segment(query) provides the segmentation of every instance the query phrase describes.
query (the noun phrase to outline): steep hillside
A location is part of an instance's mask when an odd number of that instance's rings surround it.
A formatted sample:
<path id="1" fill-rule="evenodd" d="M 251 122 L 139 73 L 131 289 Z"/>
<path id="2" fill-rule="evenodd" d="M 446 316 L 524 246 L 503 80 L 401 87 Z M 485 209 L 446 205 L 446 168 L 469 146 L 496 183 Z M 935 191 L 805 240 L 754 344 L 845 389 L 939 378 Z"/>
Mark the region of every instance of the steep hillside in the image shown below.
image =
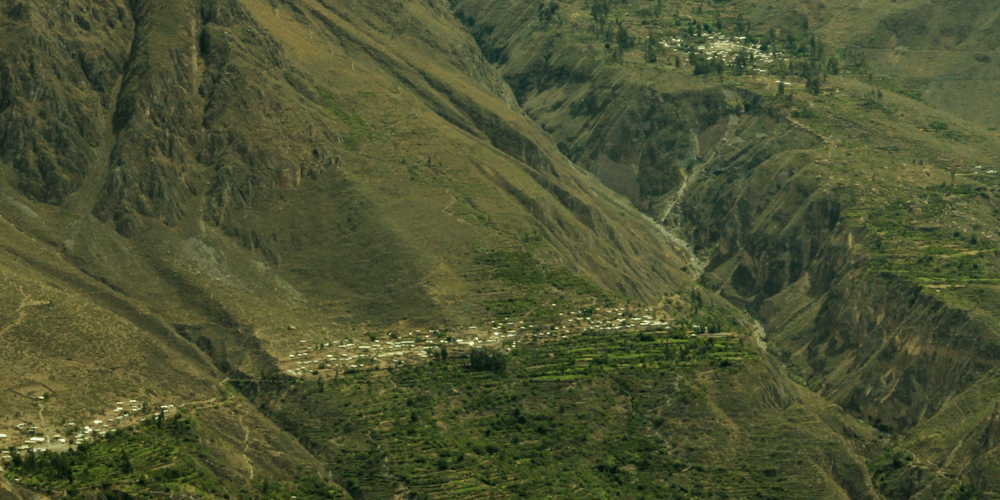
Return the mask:
<path id="1" fill-rule="evenodd" d="M 40 492 L 118 499 L 123 495 L 195 498 L 410 498 L 552 496 L 844 498 L 936 498 L 996 492 L 997 400 L 1000 182 L 996 181 L 1000 137 L 992 127 L 993 6 L 969 3 L 960 15 L 944 2 L 614 2 L 270 0 L 6 0 L 0 6 L 0 321 L 0 391 L 0 445 L 52 447 L 57 453 L 8 452 L 6 476 Z"/>
<path id="2" fill-rule="evenodd" d="M 0 357 L 7 369 L 0 376 L 3 447 L 21 446 L 32 436 L 59 450 L 57 434 L 83 440 L 153 416 L 158 405 L 191 411 L 198 443 L 170 463 L 142 462 L 142 468 L 177 471 L 151 484 L 173 488 L 184 473 L 208 479 L 188 495 L 223 496 L 269 489 L 257 482 L 320 475 L 327 468 L 227 386 L 226 380 L 270 377 L 295 365 L 286 356 L 305 341 L 391 329 L 468 326 L 510 316 L 551 322 L 565 309 L 630 301 L 654 302 L 693 286 L 685 252 L 628 203 L 567 161 L 541 130 L 521 113 L 509 90 L 450 12 L 438 3 L 398 3 L 110 0 L 93 2 L 4 1 L 0 18 L 0 211 L 2 286 Z M 136 475 L 124 472 L 103 482 L 92 477 L 88 488 L 123 488 L 137 494 Z M 104 466 L 101 452 L 73 463 L 77 471 Z M 140 436 L 125 447 L 146 455 Z"/>
<path id="3" fill-rule="evenodd" d="M 403 9 L 394 18 L 401 26 L 382 25 L 381 11 L 318 3 L 281 7 L 264 3 L 199 2 L 166 4 L 143 2 L 81 13 L 58 33 L 39 32 L 49 19 L 64 15 L 60 9 L 22 5 L 6 22 L 59 50 L 59 65 L 85 57 L 89 32 L 78 24 L 129 31 L 130 45 L 102 35 L 104 59 L 122 61 L 98 74 L 107 81 L 90 82 L 86 63 L 64 68 L 35 65 L 31 81 L 53 97 L 45 99 L 25 81 L 4 85 L 4 109 L 13 195 L 52 206 L 51 240 L 72 241 L 65 252 L 131 295 L 163 294 L 151 281 L 175 288 L 194 278 L 182 268 L 202 265 L 204 274 L 227 275 L 242 295 L 238 303 L 286 301 L 295 296 L 275 282 L 269 294 L 252 288 L 263 280 L 252 261 L 280 271 L 272 280 L 284 280 L 341 315 L 346 307 L 365 309 L 372 322 L 394 322 L 406 317 L 463 320 L 481 312 L 466 300 L 476 253 L 495 248 L 525 248 L 544 260 L 577 271 L 625 296 L 649 300 L 685 278 L 670 271 L 671 250 L 636 212 L 574 170 L 536 128 L 510 107 L 509 93 L 461 30 L 436 30 L 434 39 L 410 35 L 402 25 L 448 26 L 448 12 L 424 6 Z M 101 251 L 70 238 L 72 223 L 90 224 L 86 210 L 118 232 L 90 239 L 152 240 L 139 251 L 150 262 L 129 270 L 101 265 Z M 7 73 L 25 76 L 28 61 L 48 49 L 21 45 L 5 51 Z M 427 57 L 443 46 L 463 46 L 441 62 Z M 55 127 L 79 124 L 50 138 L 43 133 L 46 119 Z M 329 217 L 302 217 L 303 209 L 318 207 Z M 207 257 L 201 245 L 218 251 L 212 262 L 194 262 Z M 244 248 L 223 248 L 211 238 L 233 241 Z M 42 108 L 65 102 L 61 116 Z M 87 164 L 86 168 L 59 161 L 63 157 Z M 260 309 L 230 302 L 224 308 Z M 38 225 L 24 224 L 22 229 L 39 233 Z M 597 251 L 576 251 L 583 242 Z"/>
<path id="4" fill-rule="evenodd" d="M 1000 146 L 996 132 L 947 113 L 964 111 L 950 106 L 929 107 L 895 79 L 882 80 L 869 52 L 856 52 L 853 41 L 863 36 L 875 39 L 890 25 L 902 31 L 920 26 L 906 15 L 934 21 L 925 33 L 910 32 L 910 43 L 948 44 L 941 34 L 956 26 L 970 32 L 988 32 L 989 5 L 969 9 L 974 21 L 909 4 L 871 4 L 858 10 L 836 2 L 756 7 L 745 1 L 711 9 L 688 2 L 630 5 L 611 4 L 605 25 L 597 11 L 562 3 L 554 21 L 534 14 L 527 1 L 512 10 L 506 2 L 458 1 L 456 10 L 487 54 L 492 54 L 527 112 L 557 139 L 561 149 L 649 214 L 686 235 L 707 263 L 701 282 L 766 322 L 770 350 L 810 387 L 884 433 L 910 461 L 889 466 L 875 456 L 870 464 L 883 494 L 896 498 L 934 498 L 971 491 L 988 496 L 993 492 L 991 421 L 999 394 L 992 392 L 997 356 L 996 280 L 996 156 Z M 708 49 L 727 59 L 720 67 L 704 56 Z M 983 95 L 970 89 L 966 104 L 975 108 Z"/>
<path id="5" fill-rule="evenodd" d="M 518 343 L 506 359 L 505 367 L 485 371 L 459 357 L 454 348 L 443 350 L 430 365 L 355 373 L 335 379 L 318 378 L 280 391 L 280 402 L 268 404 L 268 413 L 304 442 L 317 456 L 336 466 L 334 475 L 356 498 L 393 498 L 403 494 L 422 498 L 518 498 L 584 496 L 595 498 L 877 498 L 858 452 L 880 450 L 874 431 L 781 375 L 780 368 L 771 360 L 760 358 L 745 338 L 711 335 L 693 339 L 687 329 L 603 332 L 596 329 L 557 337 L 543 332 Z M 264 401 L 277 401 L 270 393 L 259 398 Z"/>
<path id="6" fill-rule="evenodd" d="M 861 4 L 848 1 L 803 2 L 746 2 L 746 11 L 755 24 L 799 31 L 802 26 L 807 26 L 832 44 L 864 57 L 867 70 L 879 84 L 988 128 L 1000 127 L 996 82 L 1000 75 L 996 51 L 1000 45 L 998 34 L 1000 9 L 991 2 L 922 0 L 902 2 L 870 2 Z"/>

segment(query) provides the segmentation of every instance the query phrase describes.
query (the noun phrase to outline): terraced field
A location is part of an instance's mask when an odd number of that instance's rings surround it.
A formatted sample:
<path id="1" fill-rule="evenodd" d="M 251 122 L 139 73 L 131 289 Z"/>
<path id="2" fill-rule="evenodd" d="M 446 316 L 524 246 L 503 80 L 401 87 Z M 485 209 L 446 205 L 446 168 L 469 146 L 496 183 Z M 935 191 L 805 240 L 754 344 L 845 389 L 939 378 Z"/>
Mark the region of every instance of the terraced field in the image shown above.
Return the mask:
<path id="1" fill-rule="evenodd" d="M 32 490 L 54 493 L 64 492 L 72 499 L 100 492 L 106 498 L 172 498 L 174 493 L 186 498 L 228 498 L 234 494 L 236 498 L 301 499 L 343 498 L 343 491 L 314 476 L 299 473 L 293 481 L 270 482 L 266 479 L 256 481 L 250 490 L 234 491 L 227 480 L 230 473 L 218 465 L 222 462 L 213 450 L 206 444 L 214 439 L 192 419 L 175 414 L 174 418 L 159 416 L 132 427 L 112 432 L 79 445 L 65 453 L 43 452 L 11 453 L 15 458 L 4 471 L 6 478 Z"/>
<path id="2" fill-rule="evenodd" d="M 332 469 L 337 479 L 356 498 L 386 498 L 396 494 L 428 499 L 533 497 L 648 498 L 746 498 L 751 497 L 822 498 L 832 486 L 814 462 L 846 463 L 846 457 L 803 454 L 802 447 L 826 433 L 832 456 L 840 442 L 792 387 L 747 386 L 746 380 L 756 380 L 771 368 L 754 348 L 748 332 L 704 334 L 687 321 L 672 328 L 648 327 L 609 332 L 592 329 L 566 337 L 537 335 L 525 338 L 492 370 L 470 366 L 471 351 L 449 347 L 432 355 L 429 364 L 351 372 L 335 378 L 301 379 L 289 388 L 258 397 L 269 413 Z"/>

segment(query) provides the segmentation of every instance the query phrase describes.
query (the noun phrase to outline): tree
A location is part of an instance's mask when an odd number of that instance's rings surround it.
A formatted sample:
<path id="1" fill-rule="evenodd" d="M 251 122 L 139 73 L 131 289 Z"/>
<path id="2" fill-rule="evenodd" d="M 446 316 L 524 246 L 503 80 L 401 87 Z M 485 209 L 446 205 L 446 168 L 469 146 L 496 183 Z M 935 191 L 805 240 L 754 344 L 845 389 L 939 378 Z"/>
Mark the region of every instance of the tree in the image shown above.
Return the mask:
<path id="1" fill-rule="evenodd" d="M 806 79 L 806 89 L 811 93 L 818 96 L 821 90 L 821 86 L 825 78 L 822 64 L 816 61 L 801 64 L 801 76 Z"/>
<path id="2" fill-rule="evenodd" d="M 740 49 L 730 64 L 734 74 L 743 74 L 752 64 L 752 54 L 744 49 Z"/>
<path id="3" fill-rule="evenodd" d="M 840 70 L 838 57 L 832 55 L 827 62 L 827 73 L 834 75 L 838 75 Z"/>
<path id="4" fill-rule="evenodd" d="M 694 67 L 693 74 L 696 75 L 701 75 L 710 73 L 712 69 L 710 62 L 705 54 L 700 52 L 693 51 L 689 53 L 688 61 Z"/>
<path id="5" fill-rule="evenodd" d="M 659 47 L 658 48 L 659 43 L 658 38 L 654 36 L 652 32 L 650 32 L 647 39 L 647 43 L 645 45 L 645 49 L 644 53 L 646 62 L 651 63 L 655 63 L 657 60 L 657 54 Z"/>
<path id="6" fill-rule="evenodd" d="M 607 0 L 595 0 L 591 8 L 591 15 L 599 31 L 602 31 L 607 19 L 608 14 L 611 12 Z"/>
<path id="7" fill-rule="evenodd" d="M 615 38 L 618 45 L 623 50 L 628 50 L 634 47 L 636 43 L 635 41 L 635 37 L 631 36 L 623 24 L 619 22 Z"/>
<path id="8" fill-rule="evenodd" d="M 821 79 L 818 74 L 814 74 L 807 77 L 806 83 L 806 87 L 808 91 L 814 95 L 819 95 L 821 91 Z"/>
<path id="9" fill-rule="evenodd" d="M 22 465 L 23 469 L 29 472 L 34 472 L 37 464 L 37 459 L 34 450 L 35 449 L 29 448 L 26 453 Z"/>
<path id="10" fill-rule="evenodd" d="M 745 36 L 749 36 L 751 31 L 752 23 L 744 18 L 743 14 L 741 13 L 737 15 L 736 24 L 736 31 L 741 34 Z"/>
<path id="11" fill-rule="evenodd" d="M 690 291 L 691 304 L 695 313 L 701 308 L 702 304 L 702 298 L 700 293 L 697 289 L 693 288 Z"/>
<path id="12" fill-rule="evenodd" d="M 539 20 L 544 23 L 548 23 L 552 21 L 556 16 L 559 6 L 557 2 L 553 1 L 548 4 L 542 3 L 539 4 L 538 15 Z"/>
<path id="13" fill-rule="evenodd" d="M 55 454 L 49 453 L 49 457 L 50 465 L 53 470 L 55 476 L 59 478 L 67 481 L 72 484 L 74 480 L 72 465 L 66 454 L 60 453 Z"/>

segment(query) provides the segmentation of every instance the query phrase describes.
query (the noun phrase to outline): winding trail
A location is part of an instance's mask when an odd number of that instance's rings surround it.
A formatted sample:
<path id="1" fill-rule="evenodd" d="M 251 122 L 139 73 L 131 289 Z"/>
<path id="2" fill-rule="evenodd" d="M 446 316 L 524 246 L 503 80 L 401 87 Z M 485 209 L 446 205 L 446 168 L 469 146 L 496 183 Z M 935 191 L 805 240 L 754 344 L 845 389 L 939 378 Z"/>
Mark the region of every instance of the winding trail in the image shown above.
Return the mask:
<path id="1" fill-rule="evenodd" d="M 254 469 L 252 462 L 247 454 L 249 450 L 250 429 L 244 424 L 244 417 L 241 413 L 239 417 L 239 423 L 244 431 L 243 446 L 242 456 L 246 462 L 250 473 L 248 478 L 252 481 L 254 478 Z"/>
<path id="2" fill-rule="evenodd" d="M 38 402 L 39 408 L 38 414 L 41 422 L 41 429 L 45 431 L 44 434 L 48 443 L 49 439 L 47 429 L 48 427 L 43 413 L 44 409 L 44 404 L 40 401 Z"/>
<path id="3" fill-rule="evenodd" d="M 11 285 L 18 290 L 22 297 L 19 305 L 15 312 L 17 314 L 17 318 L 11 323 L 4 327 L 0 332 L 0 336 L 4 335 L 21 324 L 22 324 L 28 313 L 26 310 L 29 307 L 33 307 L 50 304 L 48 301 L 31 300 L 28 294 L 23 291 L 22 287 L 15 285 L 8 280 Z"/>

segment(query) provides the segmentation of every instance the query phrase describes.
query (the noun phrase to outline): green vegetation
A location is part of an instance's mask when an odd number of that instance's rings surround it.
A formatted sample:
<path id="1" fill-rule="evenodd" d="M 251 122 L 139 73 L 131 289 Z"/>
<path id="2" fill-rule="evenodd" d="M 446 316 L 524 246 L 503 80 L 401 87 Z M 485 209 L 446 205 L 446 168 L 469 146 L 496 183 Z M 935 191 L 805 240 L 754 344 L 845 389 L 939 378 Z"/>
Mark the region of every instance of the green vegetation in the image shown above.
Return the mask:
<path id="1" fill-rule="evenodd" d="M 989 444 L 996 388 L 958 405 L 967 388 L 995 375 L 995 327 L 1000 315 L 1000 183 L 994 173 L 998 137 L 975 121 L 996 120 L 994 99 L 972 95 L 976 85 L 995 86 L 995 61 L 982 28 L 927 4 L 928 19 L 906 2 L 838 3 L 662 0 L 562 2 L 450 1 L 514 90 L 513 99 L 438 3 L 319 2 L 304 11 L 285 2 L 246 2 L 191 10 L 165 2 L 152 24 L 144 0 L 118 12 L 69 0 L 63 6 L 15 6 L 0 16 L 13 27 L 30 25 L 32 44 L 10 37 L 3 59 L 13 77 L 6 83 L 3 226 L 3 326 L 8 388 L 26 373 L 59 389 L 32 388 L 3 412 L 43 417 L 140 388 L 191 400 L 212 398 L 217 374 L 268 373 L 267 389 L 246 393 L 320 458 L 354 497 L 799 497 L 906 498 L 933 476 L 942 499 L 1000 490 L 985 484 Z M 113 434 L 66 454 L 18 455 L 7 474 L 34 489 L 78 495 L 323 498 L 340 495 L 334 484 L 286 471 L 288 482 L 262 480 L 260 460 L 243 455 L 258 479 L 223 477 L 225 440 L 182 418 Z M 436 327 L 426 366 L 380 362 L 367 352 L 341 360 L 299 360 L 304 382 L 273 376 L 275 351 L 324 336 L 356 339 L 390 323 L 395 330 Z M 586 309 L 623 302 L 591 280 L 681 315 L 670 327 L 588 330 Z M 679 250 L 629 207 L 563 160 L 561 152 L 686 237 L 708 268 L 700 290 L 693 286 Z M 519 331 L 497 348 L 464 350 L 449 334 L 484 321 L 484 312 Z M 723 296 L 767 320 L 772 357 L 759 355 Z M 246 428 L 235 413 L 218 419 L 247 444 L 267 426 Z M 907 430 L 934 417 L 950 437 Z M 102 43 L 77 38 L 67 18 Z M 831 400 L 825 401 L 788 380 L 802 381 Z M 300 452 L 263 446 L 262 456 Z M 914 61 L 947 62 L 914 72 Z M 868 288 L 889 297 L 866 303 Z M 953 10 L 992 20 L 978 8 Z M 965 108 L 969 122 L 947 114 Z M 189 25 L 204 33 L 186 40 Z"/>
<path id="2" fill-rule="evenodd" d="M 44 492 L 66 492 L 67 498 L 92 498 L 93 494 L 100 493 L 112 498 L 126 498 L 130 495 L 145 498 L 180 492 L 189 498 L 219 499 L 224 498 L 269 499 L 324 499 L 347 498 L 336 486 L 306 474 L 299 474 L 292 480 L 259 479 L 250 487 L 233 481 L 214 464 L 221 462 L 214 454 L 219 452 L 208 445 L 193 418 L 177 416 L 166 418 L 158 416 L 131 428 L 109 433 L 90 442 L 85 442 L 64 453 L 27 451 L 23 453 L 10 449 L 12 460 L 4 473 L 9 480 L 18 480 L 21 486 Z"/>
<path id="3" fill-rule="evenodd" d="M 958 465 L 981 460 L 967 450 L 953 450 L 943 443 L 976 442 L 992 402 L 974 402 L 977 414 L 950 422 L 970 434 L 961 438 L 922 437 L 919 452 L 908 428 L 950 404 L 951 395 L 974 383 L 995 360 L 982 354 L 995 351 L 995 325 L 1000 316 L 1000 233 L 996 135 L 942 111 L 970 106 L 989 108 L 998 101 L 967 94 L 971 82 L 943 86 L 928 74 L 980 74 L 982 66 L 965 72 L 960 60 L 992 65 L 955 46 L 931 47 L 910 52 L 887 34 L 880 39 L 849 24 L 857 15 L 828 3 L 825 13 L 744 1 L 716 2 L 614 2 L 566 3 L 561 10 L 578 23 L 531 34 L 496 11 L 500 1 L 469 0 L 458 3 L 476 22 L 477 41 L 487 50 L 505 53 L 499 65 L 528 113 L 550 132 L 570 158 L 585 166 L 654 217 L 669 221 L 710 264 L 703 281 L 769 322 L 768 346 L 797 379 L 883 432 L 891 432 L 917 456 L 915 463 L 950 463 L 939 497 L 954 485 L 956 495 L 974 485 L 982 495 L 985 481 Z M 915 26 L 974 26 L 939 9 L 932 23 L 910 6 L 882 4 L 869 10 L 872 18 L 893 20 L 877 28 L 904 31 Z M 909 498 L 900 491 L 928 484 L 931 471 L 898 477 L 877 463 L 878 451 L 872 453 L 879 492 L 893 498 Z M 622 54 L 616 32 L 648 34 L 665 42 L 657 53 L 649 40 Z M 704 317 L 690 322 L 713 330 L 729 328 Z M 983 364 L 974 368 L 952 357 L 955 353 Z M 568 380 L 577 374 L 551 374 L 553 381 Z M 947 379 L 928 380 L 930 373 L 949 374 Z M 995 122 L 977 109 L 967 114 Z M 678 196 L 677 209 L 664 215 Z"/>
<path id="4" fill-rule="evenodd" d="M 360 371 L 328 380 L 322 391 L 311 383 L 298 383 L 274 393 L 259 394 L 270 415 L 329 465 L 338 481 L 358 498 L 386 498 L 401 494 L 428 499 L 454 497 L 574 498 L 583 490 L 592 498 L 790 497 L 805 498 L 820 491 L 816 479 L 804 480 L 807 464 L 776 437 L 791 427 L 811 434 L 823 428 L 798 411 L 786 418 L 773 410 L 734 403 L 745 396 L 740 381 L 759 372 L 761 361 L 742 336 L 692 337 L 690 327 L 611 333 L 592 331 L 565 338 L 539 334 L 506 354 L 506 371 L 478 370 L 476 363 L 487 351 L 471 350 L 471 366 L 452 348 L 446 360 L 387 370 Z M 746 427 L 736 437 L 719 428 L 720 410 Z"/>
<path id="5" fill-rule="evenodd" d="M 929 186 L 908 200 L 897 200 L 888 202 L 867 212 L 867 226 L 871 232 L 869 244 L 873 253 L 866 266 L 870 271 L 894 273 L 922 284 L 941 285 L 981 284 L 1000 285 L 1000 250 L 994 237 L 983 234 L 983 224 L 958 225 L 953 223 L 955 207 L 973 205 L 985 195 L 990 196 L 995 189 L 976 188 L 969 184 Z M 921 222 L 914 221 L 914 213 L 919 213 Z"/>
<path id="6" fill-rule="evenodd" d="M 506 355 L 501 351 L 494 349 L 475 348 L 470 350 L 469 355 L 469 366 L 472 371 L 487 371 L 491 372 L 502 373 L 506 370 L 507 364 Z M 442 361 L 446 360 L 445 356 L 441 356 Z"/>
<path id="7" fill-rule="evenodd" d="M 891 448 L 869 461 L 868 468 L 874 484 L 889 498 L 899 498 L 912 496 L 913 492 L 914 475 L 921 472 L 914 467 L 914 454 L 898 448 Z"/>
<path id="8" fill-rule="evenodd" d="M 332 116 L 336 118 L 348 128 L 341 138 L 346 149 L 353 150 L 357 150 L 363 143 L 371 140 L 372 132 L 367 122 L 358 114 L 345 111 L 339 101 L 336 95 L 329 89 L 322 87 L 316 87 L 315 89 L 323 104 L 324 109 Z"/>

